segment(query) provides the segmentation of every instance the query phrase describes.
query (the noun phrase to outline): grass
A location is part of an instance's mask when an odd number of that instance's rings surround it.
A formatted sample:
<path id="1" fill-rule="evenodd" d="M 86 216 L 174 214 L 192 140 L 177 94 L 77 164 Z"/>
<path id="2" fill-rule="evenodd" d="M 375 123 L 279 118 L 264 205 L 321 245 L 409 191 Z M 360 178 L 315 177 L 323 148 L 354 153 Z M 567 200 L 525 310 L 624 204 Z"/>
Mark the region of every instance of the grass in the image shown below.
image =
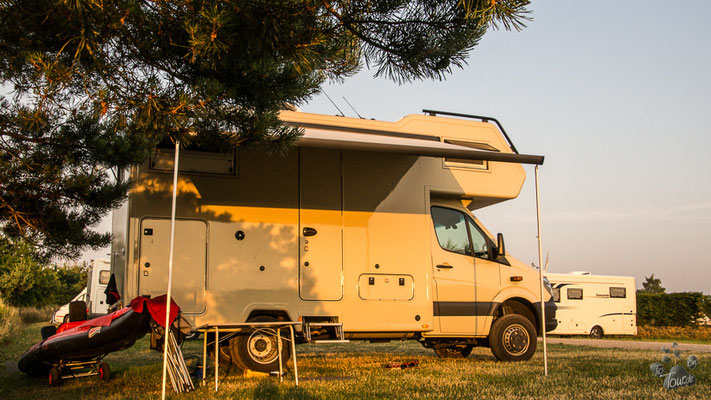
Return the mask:
<path id="1" fill-rule="evenodd" d="M 549 345 L 549 377 L 542 378 L 542 354 L 540 349 L 531 361 L 524 363 L 495 362 L 488 349 L 476 349 L 468 359 L 437 359 L 431 351 L 414 342 L 396 342 L 376 344 L 357 343 L 334 345 L 304 345 L 297 347 L 301 384 L 296 388 L 288 378 L 283 384 L 270 377 L 222 377 L 220 391 L 215 393 L 211 382 L 191 393 L 179 396 L 170 392 L 170 398 L 191 399 L 215 398 L 220 399 L 244 398 L 263 399 L 443 399 L 471 398 L 512 399 L 707 399 L 711 398 L 711 359 L 706 359 L 706 353 L 699 355 L 699 367 L 693 370 L 698 382 L 695 386 L 680 388 L 670 392 L 661 387 L 662 379 L 652 376 L 648 365 L 660 359 L 661 353 L 654 351 L 599 349 L 590 347 L 559 345 Z M 147 337 L 130 349 L 109 355 L 106 360 L 111 364 L 113 379 L 104 384 L 95 377 L 67 381 L 61 388 L 48 388 L 45 379 L 34 379 L 19 373 L 0 373 L 0 399 L 65 399 L 88 398 L 117 399 L 154 399 L 160 397 L 161 355 L 148 349 Z M 0 348 L 0 361 L 15 360 L 32 344 L 39 339 L 39 329 L 43 323 L 28 325 L 12 342 Z M 403 370 L 390 370 L 382 367 L 383 363 L 419 360 L 419 367 Z M 201 340 L 186 343 L 184 350 L 185 355 L 201 355 Z"/>
<path id="2" fill-rule="evenodd" d="M 672 342 L 702 344 L 711 344 L 711 326 L 707 326 L 669 327 L 665 326 L 661 327 L 653 326 L 638 326 L 638 334 L 634 336 L 626 335 L 605 335 L 602 339 L 615 340 L 652 341 L 661 342 Z M 586 335 L 549 335 L 550 337 L 571 338 L 590 338 Z"/>

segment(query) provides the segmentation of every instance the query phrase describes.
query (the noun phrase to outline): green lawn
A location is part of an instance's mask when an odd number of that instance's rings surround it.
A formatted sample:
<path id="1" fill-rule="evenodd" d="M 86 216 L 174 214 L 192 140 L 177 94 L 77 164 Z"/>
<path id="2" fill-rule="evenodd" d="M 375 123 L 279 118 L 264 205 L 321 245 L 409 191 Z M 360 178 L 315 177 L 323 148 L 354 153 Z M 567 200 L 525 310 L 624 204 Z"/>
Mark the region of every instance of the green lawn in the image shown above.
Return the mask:
<path id="1" fill-rule="evenodd" d="M 540 350 L 529 363 L 504 363 L 495 361 L 487 349 L 476 349 L 467 360 L 437 359 L 431 351 L 414 342 L 395 342 L 383 344 L 356 343 L 329 345 L 304 345 L 297 347 L 301 382 L 297 389 L 288 378 L 283 384 L 273 377 L 227 377 L 222 379 L 220 392 L 215 393 L 212 382 L 192 393 L 180 396 L 171 393 L 171 398 L 200 399 L 208 398 L 301 399 L 429 399 L 437 398 L 560 399 L 711 399 L 711 359 L 705 360 L 706 354 L 699 354 L 699 366 L 692 371 L 698 380 L 696 385 L 668 391 L 661 387 L 662 379 L 651 375 L 649 364 L 660 360 L 661 353 L 654 351 L 620 350 L 560 345 L 549 345 L 549 377 L 542 378 L 542 354 Z M 148 349 L 148 341 L 144 338 L 131 349 L 110 355 L 106 359 L 111 365 L 113 377 L 109 383 L 102 383 L 95 377 L 66 381 L 61 388 L 48 388 L 45 379 L 32 379 L 20 373 L 0 373 L 0 399 L 147 399 L 160 397 L 161 355 Z M 39 339 L 39 323 L 24 328 L 24 335 L 0 349 L 0 361 L 17 360 L 24 350 Z M 390 370 L 382 367 L 383 363 L 419 360 L 419 367 L 403 370 Z M 186 343 L 184 350 L 185 355 L 202 355 L 201 340 Z"/>

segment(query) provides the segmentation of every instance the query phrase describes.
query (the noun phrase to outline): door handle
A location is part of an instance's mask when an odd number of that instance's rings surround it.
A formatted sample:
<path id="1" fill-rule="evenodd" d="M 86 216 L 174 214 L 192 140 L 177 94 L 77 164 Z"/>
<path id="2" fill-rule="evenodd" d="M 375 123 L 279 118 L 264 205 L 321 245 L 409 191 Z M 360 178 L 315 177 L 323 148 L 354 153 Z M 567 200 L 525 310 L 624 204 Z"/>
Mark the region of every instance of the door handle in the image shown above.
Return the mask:
<path id="1" fill-rule="evenodd" d="M 307 237 L 310 236 L 314 236 L 317 234 L 317 230 L 313 228 L 309 227 L 305 227 L 304 229 L 303 227 L 303 236 Z"/>
<path id="2" fill-rule="evenodd" d="M 436 266 L 436 268 L 445 269 L 452 269 L 453 267 L 453 266 L 446 263 L 445 264 L 441 264 Z"/>

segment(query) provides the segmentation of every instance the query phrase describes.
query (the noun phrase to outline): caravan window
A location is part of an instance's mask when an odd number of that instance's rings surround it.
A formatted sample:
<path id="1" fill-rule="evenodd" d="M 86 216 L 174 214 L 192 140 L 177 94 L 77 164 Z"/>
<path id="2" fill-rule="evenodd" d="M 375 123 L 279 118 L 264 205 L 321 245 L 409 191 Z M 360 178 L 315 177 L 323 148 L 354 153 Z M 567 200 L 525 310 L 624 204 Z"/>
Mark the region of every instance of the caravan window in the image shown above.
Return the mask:
<path id="1" fill-rule="evenodd" d="M 622 287 L 610 287 L 609 292 L 610 294 L 610 298 L 626 298 L 626 288 Z"/>
<path id="2" fill-rule="evenodd" d="M 568 288 L 567 291 L 567 298 L 569 299 L 582 300 L 583 298 L 583 289 L 581 288 Z"/>
<path id="3" fill-rule="evenodd" d="M 463 213 L 455 210 L 439 207 L 431 207 L 431 213 L 437 238 L 440 245 L 444 250 L 466 255 L 471 255 L 471 245 L 469 241 L 469 236 L 467 231 L 466 220 Z"/>
<path id="4" fill-rule="evenodd" d="M 560 288 L 554 288 L 553 287 L 552 292 L 553 301 L 557 303 L 560 302 Z"/>

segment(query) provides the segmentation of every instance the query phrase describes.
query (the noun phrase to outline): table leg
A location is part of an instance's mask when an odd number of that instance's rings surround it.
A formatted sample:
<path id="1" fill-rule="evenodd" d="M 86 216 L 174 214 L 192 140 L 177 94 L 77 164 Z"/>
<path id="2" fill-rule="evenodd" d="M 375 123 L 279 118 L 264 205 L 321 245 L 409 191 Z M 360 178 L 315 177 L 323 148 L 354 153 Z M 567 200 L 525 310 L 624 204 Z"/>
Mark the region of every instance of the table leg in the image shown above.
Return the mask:
<path id="1" fill-rule="evenodd" d="M 295 385 L 298 386 L 298 374 L 296 357 L 295 340 L 294 329 L 292 325 L 289 325 L 290 332 L 291 338 L 291 344 L 293 361 L 294 373 L 295 381 Z"/>
<path id="2" fill-rule="evenodd" d="M 218 327 L 215 327 L 215 391 L 219 390 L 218 389 L 218 379 L 219 359 L 219 331 Z"/>
<path id="3" fill-rule="evenodd" d="M 203 350 L 202 381 L 202 386 L 205 386 L 205 382 L 207 359 L 207 331 L 206 329 L 203 333 Z"/>
<path id="4" fill-rule="evenodd" d="M 279 372 L 280 382 L 283 382 L 283 378 L 282 357 L 282 346 L 280 332 L 282 327 L 278 327 L 277 330 L 277 346 L 278 354 L 279 368 Z"/>

